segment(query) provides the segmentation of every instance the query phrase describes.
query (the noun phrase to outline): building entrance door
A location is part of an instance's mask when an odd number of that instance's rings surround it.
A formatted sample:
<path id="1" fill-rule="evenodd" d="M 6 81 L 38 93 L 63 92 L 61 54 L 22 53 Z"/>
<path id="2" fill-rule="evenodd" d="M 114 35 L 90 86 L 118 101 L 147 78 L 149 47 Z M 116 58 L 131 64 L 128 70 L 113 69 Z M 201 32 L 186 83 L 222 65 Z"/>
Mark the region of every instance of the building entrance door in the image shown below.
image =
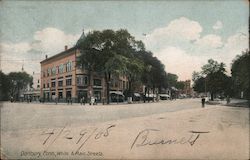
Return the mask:
<path id="1" fill-rule="evenodd" d="M 83 96 L 86 103 L 87 101 L 87 91 L 79 90 L 78 93 L 78 97 L 77 97 L 79 104 L 80 102 L 80 100 Z"/>
<path id="2" fill-rule="evenodd" d="M 69 99 L 71 98 L 71 91 L 66 91 L 66 98 Z"/>

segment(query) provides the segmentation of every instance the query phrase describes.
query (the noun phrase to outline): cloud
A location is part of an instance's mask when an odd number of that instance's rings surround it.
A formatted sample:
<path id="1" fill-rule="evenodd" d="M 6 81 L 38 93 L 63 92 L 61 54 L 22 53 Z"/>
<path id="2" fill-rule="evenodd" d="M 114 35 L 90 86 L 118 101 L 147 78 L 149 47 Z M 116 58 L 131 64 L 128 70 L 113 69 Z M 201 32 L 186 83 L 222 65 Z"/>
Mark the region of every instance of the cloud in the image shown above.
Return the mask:
<path id="1" fill-rule="evenodd" d="M 34 71 L 37 73 L 40 72 L 40 61 L 44 60 L 45 54 L 52 56 L 64 50 L 64 46 L 68 44 L 69 48 L 74 46 L 74 45 L 80 37 L 81 33 L 73 35 L 74 34 L 68 34 L 56 28 L 48 27 L 34 33 L 32 42 L 9 43 L 0 43 L 0 49 L 2 57 L 1 56 L 2 62 L 1 67 L 4 72 L 7 73 L 14 71 L 21 71 L 22 65 L 24 65 L 24 70 L 30 74 Z"/>
<path id="2" fill-rule="evenodd" d="M 223 44 L 221 37 L 217 35 L 211 34 L 209 35 L 207 35 L 197 40 L 197 41 L 194 43 L 200 47 L 205 48 L 218 48 L 222 46 Z"/>
<path id="3" fill-rule="evenodd" d="M 223 26 L 222 22 L 218 20 L 213 26 L 212 28 L 215 30 L 219 30 L 223 28 Z"/>
<path id="4" fill-rule="evenodd" d="M 144 40 L 146 46 L 148 46 L 150 48 L 157 48 L 157 46 L 160 46 L 167 43 L 170 44 L 174 45 L 180 43 L 178 42 L 186 43 L 190 41 L 194 41 L 200 38 L 200 34 L 202 31 L 203 30 L 201 25 L 198 22 L 190 20 L 189 19 L 185 17 L 181 17 L 172 21 L 165 27 L 160 28 L 156 28 L 153 32 L 147 35 Z"/>
<path id="5" fill-rule="evenodd" d="M 157 28 L 147 35 L 143 40 L 145 44 L 147 49 L 153 51 L 154 55 L 160 59 L 166 67 L 166 71 L 169 72 L 176 73 L 179 77 L 180 81 L 181 80 L 191 79 L 192 73 L 194 71 L 201 71 L 201 66 L 207 63 L 207 60 L 211 58 L 217 61 L 225 63 L 227 67 L 226 70 L 230 73 L 231 62 L 237 54 L 241 54 L 241 52 L 248 48 L 248 42 L 247 27 L 241 28 L 240 32 L 238 31 L 225 39 L 226 40 L 222 40 L 221 36 L 214 34 L 202 34 L 202 27 L 199 22 L 191 20 L 185 17 L 181 17 L 170 22 L 165 27 Z M 222 27 L 222 23 L 218 20 L 216 28 Z"/>
<path id="6" fill-rule="evenodd" d="M 155 53 L 155 56 L 159 58 L 165 66 L 166 71 L 172 73 L 174 73 L 178 75 L 179 80 L 186 80 L 188 76 L 189 78 L 190 76 L 190 69 L 193 70 L 199 70 L 201 65 L 205 63 L 206 61 L 206 57 L 202 57 L 192 56 L 187 53 L 186 52 L 186 51 L 176 47 L 168 46 L 166 47 L 160 51 Z"/>
<path id="7" fill-rule="evenodd" d="M 48 27 L 50 28 L 46 28 L 40 31 L 35 32 L 34 36 L 34 40 L 31 44 L 33 51 L 41 52 L 45 53 L 49 55 L 53 55 L 62 51 L 63 51 L 65 45 L 68 45 L 69 47 L 73 47 L 73 46 L 76 42 L 80 36 L 80 34 L 73 35 L 71 34 L 67 34 L 60 30 L 56 28 L 52 28 Z"/>

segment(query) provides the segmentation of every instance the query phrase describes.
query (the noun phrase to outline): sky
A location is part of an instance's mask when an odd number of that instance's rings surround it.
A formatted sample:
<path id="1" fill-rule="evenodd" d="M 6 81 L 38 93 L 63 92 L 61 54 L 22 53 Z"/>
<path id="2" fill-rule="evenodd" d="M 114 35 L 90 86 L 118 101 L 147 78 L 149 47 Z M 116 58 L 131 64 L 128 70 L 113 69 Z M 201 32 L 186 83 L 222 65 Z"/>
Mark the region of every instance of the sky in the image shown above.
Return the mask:
<path id="1" fill-rule="evenodd" d="M 154 55 L 165 65 L 165 72 L 177 74 L 180 80 L 184 80 L 191 79 L 193 71 L 200 71 L 202 65 L 206 64 L 209 58 L 225 63 L 229 75 L 232 61 L 234 58 L 248 48 L 248 39 L 249 35 L 248 30 L 249 2 L 246 0 L 174 0 L 159 0 L 155 1 L 147 0 L 128 1 L 124 0 L 120 1 L 97 1 L 80 0 L 70 1 L 49 1 L 45 0 L 35 1 L 28 1 L 2 0 L 0 3 L 0 56 L 1 68 L 4 73 L 8 73 L 14 71 L 20 71 L 23 65 L 25 71 L 30 74 L 34 73 L 40 73 L 40 63 L 45 57 L 45 55 L 51 56 L 63 51 L 65 45 L 73 47 L 82 34 L 83 28 L 85 33 L 94 30 L 114 29 L 112 30 L 125 29 L 138 40 L 143 40 L 147 50 L 152 51 Z"/>

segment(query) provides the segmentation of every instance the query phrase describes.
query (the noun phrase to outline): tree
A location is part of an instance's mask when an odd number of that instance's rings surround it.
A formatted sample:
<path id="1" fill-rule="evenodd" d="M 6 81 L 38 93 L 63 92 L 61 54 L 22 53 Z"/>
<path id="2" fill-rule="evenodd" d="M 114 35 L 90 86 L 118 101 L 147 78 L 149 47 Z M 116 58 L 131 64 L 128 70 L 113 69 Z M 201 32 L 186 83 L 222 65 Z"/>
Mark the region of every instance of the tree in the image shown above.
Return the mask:
<path id="1" fill-rule="evenodd" d="M 199 77 L 201 78 L 197 78 L 194 82 L 194 86 L 193 87 L 194 91 L 199 92 L 197 93 L 202 93 L 206 92 L 205 87 L 206 87 L 205 84 L 205 78 L 203 77 Z"/>
<path id="2" fill-rule="evenodd" d="M 78 40 L 77 47 L 80 49 L 81 55 L 80 57 L 77 65 L 84 66 L 88 70 L 88 74 L 89 80 L 88 78 L 89 88 L 89 94 L 91 98 L 93 94 L 93 72 L 96 70 L 100 70 L 100 66 L 99 64 L 101 61 L 101 57 L 100 50 L 102 46 L 101 37 L 101 32 L 97 31 L 93 31 L 95 32 L 88 33 L 88 34 L 85 38 L 84 36 L 84 41 L 82 40 Z M 83 66 L 82 68 L 84 68 Z"/>
<path id="3" fill-rule="evenodd" d="M 234 92 L 236 97 L 241 97 L 241 93 L 245 93 L 243 94 L 243 98 L 250 100 L 250 52 L 249 50 L 245 50 L 247 51 L 242 52 L 242 55 L 237 55 L 235 59 L 232 64 L 231 70 L 233 85 Z"/>
<path id="4" fill-rule="evenodd" d="M 183 81 L 178 81 L 176 84 L 176 88 L 179 89 L 183 90 L 185 86 L 185 82 Z"/>
<path id="5" fill-rule="evenodd" d="M 107 103 L 109 103 L 109 87 L 111 79 L 111 75 L 115 75 L 118 76 L 124 74 L 129 74 L 126 76 L 132 76 L 131 73 L 139 70 L 141 70 L 135 67 L 140 67 L 138 59 L 135 58 L 135 52 L 137 52 L 144 48 L 143 43 L 135 40 L 133 36 L 132 36 L 125 30 L 120 30 L 116 31 L 110 30 L 105 30 L 101 31 L 95 31 L 88 34 L 84 39 L 85 40 L 80 42 L 76 45 L 80 48 L 82 54 L 81 55 L 79 63 L 82 64 L 88 64 L 89 77 L 93 77 L 93 71 L 98 71 L 103 73 L 104 75 L 107 88 Z M 92 78 L 90 78 L 90 86 L 92 85 Z M 127 62 L 134 62 L 131 64 Z M 90 89 L 93 90 L 91 86 Z M 133 75 L 134 77 L 134 72 Z"/>
<path id="6" fill-rule="evenodd" d="M 160 92 L 161 87 L 167 87 L 167 75 L 165 71 L 165 67 L 157 58 L 153 56 L 153 53 L 149 51 L 141 50 L 141 51 L 137 53 L 137 57 L 143 62 L 143 71 L 141 76 L 141 80 L 144 85 L 146 86 L 144 94 L 145 94 L 144 96 L 146 96 L 146 92 L 147 94 L 151 88 L 153 91 L 154 94 L 157 87 Z"/>
<path id="7" fill-rule="evenodd" d="M 9 91 L 10 85 L 10 81 L 7 75 L 5 74 L 1 71 L 0 72 L 0 101 L 8 100 L 9 99 L 9 95 L 10 89 Z"/>
<path id="8" fill-rule="evenodd" d="M 193 73 L 194 87 L 193 87 L 195 91 L 200 92 L 210 92 L 211 96 L 211 100 L 213 100 L 215 94 L 221 94 L 228 95 L 231 93 L 229 89 L 230 87 L 230 82 L 231 78 L 226 75 L 225 64 L 223 63 L 217 63 L 219 62 L 212 60 L 214 59 L 209 59 L 208 62 L 208 64 L 204 64 L 206 65 L 202 66 L 202 70 L 200 73 L 196 72 Z"/>
<path id="9" fill-rule="evenodd" d="M 31 87 L 32 87 L 33 83 L 33 77 L 28 74 L 25 72 L 12 72 L 8 74 L 8 78 L 10 83 L 10 94 L 15 100 L 19 100 L 20 96 L 19 98 L 21 90 L 25 89 L 28 85 Z"/>
<path id="10" fill-rule="evenodd" d="M 177 82 L 178 78 L 179 77 L 175 74 L 169 73 L 167 75 L 167 82 L 169 87 L 176 87 Z"/>

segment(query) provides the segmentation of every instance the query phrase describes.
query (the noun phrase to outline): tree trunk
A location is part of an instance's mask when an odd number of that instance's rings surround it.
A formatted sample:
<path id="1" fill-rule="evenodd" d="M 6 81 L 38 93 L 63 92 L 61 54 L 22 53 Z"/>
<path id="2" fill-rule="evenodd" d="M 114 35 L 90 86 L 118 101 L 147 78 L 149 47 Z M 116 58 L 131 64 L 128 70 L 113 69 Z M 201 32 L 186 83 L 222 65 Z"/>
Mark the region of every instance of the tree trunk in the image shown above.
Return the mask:
<path id="1" fill-rule="evenodd" d="M 155 96 L 154 98 L 155 92 L 155 86 L 153 86 L 153 103 L 155 98 Z"/>
<path id="2" fill-rule="evenodd" d="M 211 92 L 211 101 L 215 100 L 214 99 L 214 94 L 215 93 Z"/>
<path id="3" fill-rule="evenodd" d="M 129 87 L 128 85 L 129 89 L 128 87 L 129 91 L 129 92 L 128 96 L 131 97 L 132 97 L 132 92 L 131 87 L 132 83 L 131 85 L 132 82 L 133 81 L 129 80 L 128 81 Z"/>
<path id="4" fill-rule="evenodd" d="M 110 73 L 105 73 L 106 89 L 107 98 L 106 96 L 107 100 L 107 104 L 111 103 L 110 102 L 110 98 L 109 94 L 110 90 L 110 77 L 111 77 Z"/>
<path id="5" fill-rule="evenodd" d="M 89 103 L 91 100 L 92 95 L 93 97 L 93 72 L 91 68 L 89 71 Z"/>
<path id="6" fill-rule="evenodd" d="M 149 95 L 149 87 L 146 88 L 148 88 L 147 93 L 148 91 L 148 104 L 150 102 Z"/>

